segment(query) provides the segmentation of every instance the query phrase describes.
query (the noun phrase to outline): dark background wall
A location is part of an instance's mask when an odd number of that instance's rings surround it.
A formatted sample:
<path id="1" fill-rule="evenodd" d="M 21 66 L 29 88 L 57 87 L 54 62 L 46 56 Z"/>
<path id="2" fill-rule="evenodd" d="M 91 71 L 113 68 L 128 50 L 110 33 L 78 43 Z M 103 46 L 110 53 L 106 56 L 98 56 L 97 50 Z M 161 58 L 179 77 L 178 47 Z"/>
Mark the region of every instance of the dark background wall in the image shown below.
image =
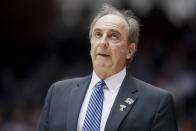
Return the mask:
<path id="1" fill-rule="evenodd" d="M 0 3 L 0 99 L 0 130 L 5 131 L 30 131 L 34 130 L 39 117 L 46 93 L 50 85 L 55 81 L 88 74 L 93 70 L 89 53 L 90 47 L 88 36 L 88 29 L 90 22 L 97 11 L 105 1 L 120 9 L 132 9 L 140 19 L 141 25 L 141 30 L 140 41 L 138 51 L 128 70 L 140 79 L 167 90 L 173 94 L 176 106 L 176 110 L 180 131 L 195 131 L 196 119 L 196 39 L 196 0 L 190 0 L 125 0 L 121 1 L 113 0 L 108 1 L 104 0 L 97 1 L 93 0 L 28 0 L 2 0 Z"/>

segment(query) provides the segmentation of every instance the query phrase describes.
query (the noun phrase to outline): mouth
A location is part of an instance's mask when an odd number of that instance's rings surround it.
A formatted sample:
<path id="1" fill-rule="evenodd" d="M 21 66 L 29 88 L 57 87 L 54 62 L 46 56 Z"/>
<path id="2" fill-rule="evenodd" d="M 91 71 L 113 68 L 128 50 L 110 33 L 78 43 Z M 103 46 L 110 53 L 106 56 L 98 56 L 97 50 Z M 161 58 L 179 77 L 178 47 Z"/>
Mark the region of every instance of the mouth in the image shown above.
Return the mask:
<path id="1" fill-rule="evenodd" d="M 98 56 L 109 57 L 111 55 L 99 53 Z"/>

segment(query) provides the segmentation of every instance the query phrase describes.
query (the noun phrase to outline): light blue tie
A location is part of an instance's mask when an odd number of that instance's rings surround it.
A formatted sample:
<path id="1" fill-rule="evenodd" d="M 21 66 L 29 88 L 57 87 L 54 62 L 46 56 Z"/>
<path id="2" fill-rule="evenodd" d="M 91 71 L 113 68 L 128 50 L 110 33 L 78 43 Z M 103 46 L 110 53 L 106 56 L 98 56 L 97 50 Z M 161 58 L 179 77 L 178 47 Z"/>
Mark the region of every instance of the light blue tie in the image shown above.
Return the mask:
<path id="1" fill-rule="evenodd" d="M 88 104 L 86 115 L 85 117 L 83 126 L 82 131 L 100 131 L 100 127 L 102 112 L 104 96 L 103 87 L 104 86 L 106 85 L 104 81 L 102 80 L 100 81 L 96 84 L 95 88 L 92 93 Z"/>

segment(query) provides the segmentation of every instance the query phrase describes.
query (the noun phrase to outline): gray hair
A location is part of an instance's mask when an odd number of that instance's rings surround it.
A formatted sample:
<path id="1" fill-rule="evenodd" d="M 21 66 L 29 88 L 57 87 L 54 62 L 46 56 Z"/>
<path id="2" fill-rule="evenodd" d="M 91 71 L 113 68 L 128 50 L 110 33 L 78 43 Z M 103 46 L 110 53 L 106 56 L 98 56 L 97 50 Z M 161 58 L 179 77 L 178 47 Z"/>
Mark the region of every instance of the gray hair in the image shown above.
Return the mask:
<path id="1" fill-rule="evenodd" d="M 140 27 L 139 22 L 137 18 L 131 10 L 123 10 L 121 11 L 116 9 L 110 5 L 108 4 L 103 4 L 102 8 L 95 17 L 90 25 L 89 38 L 91 39 L 92 34 L 93 30 L 93 28 L 95 24 L 97 21 L 98 20 L 102 17 L 106 15 L 110 15 L 110 14 L 119 16 L 121 17 L 127 22 L 128 26 L 128 37 L 127 35 L 128 39 L 128 44 L 133 43 L 137 44 L 136 45 L 136 50 L 137 48 L 137 47 L 139 39 L 139 32 L 140 28 L 138 27 Z"/>

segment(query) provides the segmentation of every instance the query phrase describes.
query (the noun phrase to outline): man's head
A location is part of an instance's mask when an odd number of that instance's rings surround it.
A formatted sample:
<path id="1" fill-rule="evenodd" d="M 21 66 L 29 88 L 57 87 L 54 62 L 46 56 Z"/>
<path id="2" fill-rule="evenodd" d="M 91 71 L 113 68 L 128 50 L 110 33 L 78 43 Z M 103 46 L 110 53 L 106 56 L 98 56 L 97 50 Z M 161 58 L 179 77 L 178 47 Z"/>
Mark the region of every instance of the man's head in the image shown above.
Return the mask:
<path id="1" fill-rule="evenodd" d="M 125 11 L 121 12 L 108 5 L 104 5 L 102 9 L 94 19 L 92 23 L 91 24 L 89 35 L 91 43 L 91 54 L 93 65 L 93 67 L 97 75 L 102 79 L 104 79 L 112 75 L 117 73 L 125 67 L 127 59 L 131 59 L 133 56 L 136 50 L 138 41 L 139 33 L 139 24 L 138 22 L 130 11 Z"/>

